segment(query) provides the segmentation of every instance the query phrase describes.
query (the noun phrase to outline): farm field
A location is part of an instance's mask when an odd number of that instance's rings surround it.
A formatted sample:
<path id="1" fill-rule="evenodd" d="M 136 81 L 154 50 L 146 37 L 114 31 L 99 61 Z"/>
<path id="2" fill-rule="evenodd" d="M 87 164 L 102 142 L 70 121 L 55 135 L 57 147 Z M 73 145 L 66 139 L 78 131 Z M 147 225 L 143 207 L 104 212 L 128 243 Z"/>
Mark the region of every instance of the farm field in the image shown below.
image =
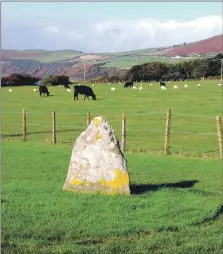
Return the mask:
<path id="1" fill-rule="evenodd" d="M 143 91 L 135 90 L 129 88 L 125 89 L 119 84 L 96 84 L 93 90 L 97 96 L 97 100 L 84 101 L 83 96 L 80 95 L 78 101 L 73 101 L 73 86 L 71 93 L 66 91 L 63 87 L 48 87 L 52 96 L 46 97 L 40 97 L 38 92 L 33 92 L 33 86 L 23 87 L 12 87 L 12 92 L 10 93 L 8 88 L 2 88 L 2 105 L 1 109 L 2 125 L 2 137 L 3 141 L 16 141 L 22 139 L 22 110 L 26 108 L 27 114 L 27 141 L 34 144 L 39 143 L 52 143 L 52 111 L 56 111 L 56 135 L 57 143 L 55 146 L 62 144 L 72 144 L 80 134 L 80 133 L 86 129 L 86 115 L 89 111 L 91 115 L 91 119 L 95 116 L 102 115 L 115 130 L 116 135 L 121 142 L 121 114 L 125 112 L 126 118 L 127 137 L 126 148 L 128 152 L 140 152 L 154 154 L 162 154 L 164 149 L 164 141 L 166 118 L 166 114 L 169 109 L 172 109 L 170 144 L 170 153 L 177 156 L 211 158 L 219 158 L 219 152 L 216 122 L 216 116 L 222 116 L 222 87 L 216 86 L 221 81 L 187 81 L 188 88 L 183 88 L 184 82 L 179 82 L 167 83 L 167 91 L 161 91 L 158 83 L 152 82 L 154 85 L 150 87 L 150 83 L 143 83 Z M 179 91 L 173 88 L 176 83 L 179 87 Z M 111 92 L 111 86 L 116 88 L 116 92 Z M 201 87 L 197 88 L 197 83 L 201 83 Z M 138 88 L 141 83 L 135 83 Z"/>
<path id="2" fill-rule="evenodd" d="M 222 208 L 221 204 L 222 192 L 222 161 L 214 159 L 188 158 L 150 154 L 139 154 L 125 153 L 129 167 L 131 196 L 108 196 L 104 195 L 76 194 L 62 190 L 66 176 L 73 144 L 55 145 L 47 143 L 13 141 L 9 142 L 2 140 L 2 235 L 1 239 L 2 247 L 2 253 L 39 253 L 79 253 L 115 253 L 133 253 L 140 254 L 144 253 L 165 254 L 201 254 L 205 253 L 217 254 L 222 253 Z"/>

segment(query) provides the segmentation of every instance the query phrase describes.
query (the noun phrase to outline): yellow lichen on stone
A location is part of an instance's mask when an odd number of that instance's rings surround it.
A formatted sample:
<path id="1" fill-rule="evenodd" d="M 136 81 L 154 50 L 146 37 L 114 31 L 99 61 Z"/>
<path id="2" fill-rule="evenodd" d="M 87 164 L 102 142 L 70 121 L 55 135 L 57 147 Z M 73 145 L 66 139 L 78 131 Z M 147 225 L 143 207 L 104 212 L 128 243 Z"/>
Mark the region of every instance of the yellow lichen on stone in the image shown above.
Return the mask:
<path id="1" fill-rule="evenodd" d="M 95 124 L 96 127 L 98 127 L 101 121 L 98 117 L 95 117 L 93 120 Z"/>
<path id="2" fill-rule="evenodd" d="M 102 138 L 102 136 L 98 131 L 95 137 L 96 141 L 97 141 Z"/>
<path id="3" fill-rule="evenodd" d="M 84 182 L 78 179 L 74 176 L 71 180 L 70 183 L 73 185 L 79 185 L 83 183 Z"/>
<path id="4" fill-rule="evenodd" d="M 103 179 L 98 180 L 100 181 L 101 185 L 104 185 L 111 188 L 119 188 L 121 186 L 128 186 L 129 184 L 129 177 L 127 172 L 123 172 L 119 169 L 117 167 L 116 171 L 116 175 L 114 179 L 110 181 L 106 181 Z"/>

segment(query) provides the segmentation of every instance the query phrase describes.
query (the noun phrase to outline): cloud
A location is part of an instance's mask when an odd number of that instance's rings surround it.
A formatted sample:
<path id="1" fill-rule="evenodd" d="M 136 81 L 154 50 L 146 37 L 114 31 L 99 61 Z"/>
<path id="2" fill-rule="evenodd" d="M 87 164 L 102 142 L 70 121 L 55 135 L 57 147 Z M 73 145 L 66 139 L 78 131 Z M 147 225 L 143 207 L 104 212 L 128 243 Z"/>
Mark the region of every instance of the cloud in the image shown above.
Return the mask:
<path id="1" fill-rule="evenodd" d="M 44 29 L 45 31 L 50 33 L 53 34 L 57 34 L 59 31 L 57 27 L 53 26 L 46 26 Z"/>
<path id="2" fill-rule="evenodd" d="M 22 48 L 26 47 L 34 49 L 41 48 L 55 50 L 70 48 L 92 53 L 107 52 L 113 52 L 146 48 L 176 45 L 185 42 L 191 42 L 204 39 L 215 35 L 222 34 L 222 16 L 207 16 L 187 21 L 183 21 L 171 19 L 167 20 L 155 19 L 149 19 L 145 18 L 133 20 L 89 20 L 75 20 L 75 18 L 71 21 L 66 20 L 58 21 L 54 21 L 54 25 L 38 25 L 33 21 L 34 30 L 29 26 L 20 28 L 18 23 L 14 27 L 4 24 L 2 32 L 2 48 Z M 13 36 L 19 37 L 19 40 L 12 40 Z M 28 42 L 24 38 L 30 38 Z"/>
<path id="3" fill-rule="evenodd" d="M 80 32 L 76 30 L 71 30 L 71 31 L 67 33 L 68 37 L 73 40 L 77 39 L 81 39 L 85 38 L 85 35 Z M 64 35 L 66 36 L 66 32 Z"/>

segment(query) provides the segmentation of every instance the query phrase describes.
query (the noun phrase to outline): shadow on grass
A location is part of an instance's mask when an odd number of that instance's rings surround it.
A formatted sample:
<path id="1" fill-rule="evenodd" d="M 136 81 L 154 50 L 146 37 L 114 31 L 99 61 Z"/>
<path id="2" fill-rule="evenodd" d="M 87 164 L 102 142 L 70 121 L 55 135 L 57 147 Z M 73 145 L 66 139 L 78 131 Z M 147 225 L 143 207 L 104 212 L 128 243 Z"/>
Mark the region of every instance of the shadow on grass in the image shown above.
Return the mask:
<path id="1" fill-rule="evenodd" d="M 190 180 L 186 181 L 183 181 L 175 183 L 166 183 L 155 185 L 157 184 L 131 184 L 130 187 L 131 194 L 142 194 L 149 191 L 156 191 L 162 188 L 189 188 L 193 187 L 197 182 L 198 184 L 198 180 Z"/>
<path id="2" fill-rule="evenodd" d="M 77 241 L 76 244 L 81 245 L 90 245 L 99 244 L 103 243 L 103 239 L 86 239 L 88 240 Z"/>
<path id="3" fill-rule="evenodd" d="M 42 96 L 38 96 L 41 97 L 46 97 L 55 96 L 53 94 L 49 94 L 49 96 L 44 95 Z"/>
<path id="4" fill-rule="evenodd" d="M 195 223 L 191 224 L 194 226 L 199 226 L 207 224 L 208 225 L 218 219 L 223 213 L 223 205 L 220 205 L 218 209 L 216 211 L 214 215 L 209 217 L 203 218 L 205 219 L 199 222 Z"/>

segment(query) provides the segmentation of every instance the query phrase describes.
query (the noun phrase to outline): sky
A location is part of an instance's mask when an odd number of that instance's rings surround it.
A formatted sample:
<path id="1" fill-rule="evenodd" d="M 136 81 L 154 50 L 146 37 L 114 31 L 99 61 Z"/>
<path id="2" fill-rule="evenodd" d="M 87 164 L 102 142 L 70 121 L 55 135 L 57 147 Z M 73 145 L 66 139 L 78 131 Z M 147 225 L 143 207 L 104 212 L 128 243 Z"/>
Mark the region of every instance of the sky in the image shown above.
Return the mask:
<path id="1" fill-rule="evenodd" d="M 222 2 L 1 2 L 1 45 L 2 49 L 16 49 L 21 50 L 34 49 L 57 50 L 69 49 L 78 50 L 88 53 L 101 53 L 108 52 L 112 53 L 116 52 L 149 48 L 167 46 L 191 42 L 208 38 L 223 33 L 222 20 L 222 10 L 223 6 Z"/>

